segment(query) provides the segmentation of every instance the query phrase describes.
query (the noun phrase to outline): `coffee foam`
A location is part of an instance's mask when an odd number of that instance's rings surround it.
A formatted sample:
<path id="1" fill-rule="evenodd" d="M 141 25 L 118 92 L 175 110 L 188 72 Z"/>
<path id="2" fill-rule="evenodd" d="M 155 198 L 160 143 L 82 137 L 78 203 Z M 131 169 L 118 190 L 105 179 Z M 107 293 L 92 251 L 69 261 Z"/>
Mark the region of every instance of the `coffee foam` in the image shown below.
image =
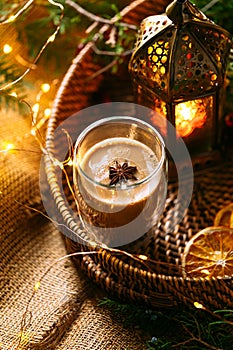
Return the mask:
<path id="1" fill-rule="evenodd" d="M 87 151 L 80 164 L 83 171 L 87 176 L 87 178 L 82 176 L 79 180 L 79 189 L 90 206 L 98 210 L 109 212 L 116 212 L 122 210 L 123 207 L 135 204 L 140 201 L 144 201 L 155 191 L 161 176 L 161 169 L 147 181 L 143 182 L 158 166 L 158 158 L 150 148 L 139 141 L 123 137 L 117 137 L 104 140 L 96 144 Z M 116 160 L 121 164 L 127 161 L 129 165 L 136 166 L 137 170 L 136 176 L 138 181 L 129 180 L 126 182 L 119 183 L 115 186 L 106 186 L 110 183 L 109 176 L 109 166 L 115 166 Z M 140 184 L 136 184 L 139 180 Z"/>

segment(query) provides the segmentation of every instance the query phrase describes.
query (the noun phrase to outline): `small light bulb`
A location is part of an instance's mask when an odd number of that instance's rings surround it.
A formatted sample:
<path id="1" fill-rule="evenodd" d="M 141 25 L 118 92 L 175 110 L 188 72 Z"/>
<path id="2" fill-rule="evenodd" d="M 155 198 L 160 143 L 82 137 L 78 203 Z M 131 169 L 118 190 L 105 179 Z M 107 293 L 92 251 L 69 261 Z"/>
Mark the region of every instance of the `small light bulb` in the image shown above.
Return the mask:
<path id="1" fill-rule="evenodd" d="M 13 149 L 14 149 L 14 145 L 10 143 L 7 143 L 5 147 L 5 151 L 7 152 Z"/>
<path id="2" fill-rule="evenodd" d="M 37 292 L 40 287 L 40 282 L 39 281 L 35 284 L 34 288 L 35 292 L 36 290 Z"/>
<path id="3" fill-rule="evenodd" d="M 194 306 L 198 309 L 203 309 L 204 308 L 203 305 L 198 302 L 194 302 Z"/>
<path id="4" fill-rule="evenodd" d="M 144 255 L 139 255 L 138 257 L 142 260 L 146 261 L 147 259 L 148 261 L 148 257 Z"/>
<path id="5" fill-rule="evenodd" d="M 55 34 L 51 35 L 48 39 L 48 42 L 53 42 L 55 39 L 56 35 Z"/>
<path id="6" fill-rule="evenodd" d="M 41 89 L 43 93 L 47 93 L 50 89 L 50 84 L 46 83 L 45 83 L 41 85 Z"/>
<path id="7" fill-rule="evenodd" d="M 36 136 L 36 129 L 34 128 L 32 128 L 30 132 L 32 136 Z"/>
<path id="8" fill-rule="evenodd" d="M 5 44 L 3 47 L 3 52 L 6 54 L 8 54 L 12 52 L 13 50 L 12 46 L 8 45 L 10 44 Z"/>
<path id="9" fill-rule="evenodd" d="M 50 108 L 46 108 L 44 111 L 44 115 L 47 119 L 51 114 L 51 109 Z"/>
<path id="10" fill-rule="evenodd" d="M 39 103 L 37 103 L 32 106 L 32 110 L 34 113 L 38 113 L 40 105 L 39 107 Z"/>
<path id="11" fill-rule="evenodd" d="M 15 15 L 11 15 L 8 19 L 7 22 L 11 22 L 15 21 L 16 17 Z"/>
<path id="12" fill-rule="evenodd" d="M 17 98 L 18 96 L 16 92 L 11 92 L 9 95 L 13 97 Z"/>
<path id="13" fill-rule="evenodd" d="M 6 142 L 3 142 L 2 146 L 2 150 L 1 148 L 0 153 L 6 153 L 10 152 L 10 151 L 15 149 L 15 148 L 14 144 Z"/>

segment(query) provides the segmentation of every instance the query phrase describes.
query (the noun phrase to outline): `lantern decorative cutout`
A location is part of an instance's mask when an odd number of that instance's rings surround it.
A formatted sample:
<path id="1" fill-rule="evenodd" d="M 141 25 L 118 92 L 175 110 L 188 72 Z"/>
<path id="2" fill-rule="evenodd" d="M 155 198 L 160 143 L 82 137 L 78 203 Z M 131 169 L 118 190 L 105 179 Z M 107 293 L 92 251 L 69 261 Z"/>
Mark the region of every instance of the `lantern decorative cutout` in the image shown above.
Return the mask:
<path id="1" fill-rule="evenodd" d="M 132 78 L 138 103 L 149 107 L 165 117 L 174 126 L 176 131 L 184 140 L 192 156 L 203 154 L 209 154 L 220 146 L 220 129 L 222 109 L 222 104 L 224 97 L 226 65 L 231 45 L 231 36 L 227 31 L 210 20 L 199 10 L 187 0 L 174 0 L 166 9 L 165 14 L 150 16 L 142 21 L 138 35 L 136 46 L 129 63 L 129 71 Z"/>

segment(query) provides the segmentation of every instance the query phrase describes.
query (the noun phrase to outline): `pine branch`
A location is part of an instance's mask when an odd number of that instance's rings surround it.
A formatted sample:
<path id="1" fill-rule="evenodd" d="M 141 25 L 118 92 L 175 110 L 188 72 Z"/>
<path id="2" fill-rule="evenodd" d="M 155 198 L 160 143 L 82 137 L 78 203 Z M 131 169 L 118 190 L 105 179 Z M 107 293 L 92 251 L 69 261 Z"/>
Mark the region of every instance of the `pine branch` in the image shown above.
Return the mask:
<path id="1" fill-rule="evenodd" d="M 83 15 L 93 21 L 94 21 L 95 27 L 97 23 L 102 23 L 106 24 L 111 25 L 115 24 L 117 21 L 119 26 L 122 26 L 135 30 L 138 28 L 136 26 L 123 22 L 120 21 L 123 11 L 122 11 L 110 20 L 104 18 L 96 15 L 86 10 L 75 2 L 71 0 L 66 0 L 66 4 L 67 4 L 72 7 L 79 13 Z M 144 2 L 146 0 L 140 0 L 140 2 Z"/>
<path id="2" fill-rule="evenodd" d="M 113 16 L 112 18 L 108 20 L 99 16 L 94 15 L 76 3 L 71 0 L 66 0 L 67 4 L 73 7 L 81 14 L 85 16 L 94 22 L 87 28 L 86 33 L 89 33 L 95 29 L 100 23 L 104 25 L 93 35 L 87 38 L 84 42 L 92 42 L 92 50 L 98 55 L 104 55 L 106 60 L 107 56 L 108 57 L 113 57 L 112 62 L 106 61 L 106 65 L 92 76 L 89 78 L 91 79 L 95 78 L 97 75 L 101 74 L 111 68 L 113 73 L 117 71 L 117 65 L 122 62 L 121 58 L 131 54 L 133 46 L 135 39 L 136 26 L 121 21 L 122 18 L 135 8 L 147 0 L 136 0 L 131 3 Z M 133 30 L 133 35 L 129 33 L 128 29 L 129 30 Z M 101 48 L 97 47 L 97 43 L 100 43 Z M 102 41 L 105 36 L 105 42 Z"/>
<path id="3" fill-rule="evenodd" d="M 157 311 L 133 304 L 124 304 L 116 300 L 113 300 L 105 297 L 99 301 L 99 306 L 107 308 L 116 314 L 121 323 L 126 327 L 135 326 L 147 337 L 152 337 L 146 342 L 148 350 L 163 349 L 191 349 L 198 348 L 215 350 L 226 349 L 231 349 L 232 345 L 232 337 L 233 325 L 231 321 L 233 318 L 233 310 L 218 310 L 214 312 L 208 312 L 189 307 L 191 308 L 180 305 L 179 307 L 161 311 Z"/>

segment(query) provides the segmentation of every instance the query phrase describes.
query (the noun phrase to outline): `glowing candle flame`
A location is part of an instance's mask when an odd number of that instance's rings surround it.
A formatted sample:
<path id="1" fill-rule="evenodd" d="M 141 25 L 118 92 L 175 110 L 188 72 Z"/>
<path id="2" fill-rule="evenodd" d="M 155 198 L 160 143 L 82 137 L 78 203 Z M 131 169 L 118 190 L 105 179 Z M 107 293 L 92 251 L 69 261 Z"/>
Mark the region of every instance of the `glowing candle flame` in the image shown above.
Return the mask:
<path id="1" fill-rule="evenodd" d="M 195 129 L 203 127 L 206 121 L 207 117 L 206 111 L 204 105 L 202 104 L 202 100 L 195 100 L 186 102 L 177 105 L 175 110 L 176 120 L 176 129 L 178 133 L 181 137 L 186 137 L 190 135 Z"/>
<path id="2" fill-rule="evenodd" d="M 193 100 L 180 103 L 175 106 L 175 127 L 178 134 L 182 137 L 187 137 L 192 134 L 195 129 L 201 128 L 205 125 L 207 118 L 207 112 L 206 105 L 203 101 L 203 99 L 196 99 L 198 100 Z M 155 100 L 155 111 L 162 115 L 166 118 L 166 105 L 164 101 L 159 101 Z"/>

